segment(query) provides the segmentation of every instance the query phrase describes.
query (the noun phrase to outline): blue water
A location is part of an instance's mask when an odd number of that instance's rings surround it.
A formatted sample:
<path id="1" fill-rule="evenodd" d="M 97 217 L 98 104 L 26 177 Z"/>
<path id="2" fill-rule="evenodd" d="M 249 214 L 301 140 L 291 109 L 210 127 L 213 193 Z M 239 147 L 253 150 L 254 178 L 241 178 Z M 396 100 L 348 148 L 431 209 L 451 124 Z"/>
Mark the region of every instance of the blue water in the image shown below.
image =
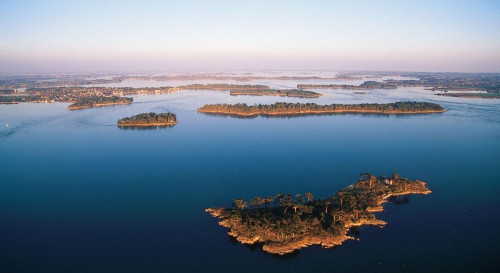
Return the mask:
<path id="1" fill-rule="evenodd" d="M 0 105 L 0 272 L 257 272 L 457 272 L 493 272 L 500 267 L 500 214 L 500 177 L 498 164 L 500 159 L 500 102 L 432 96 L 421 90 L 403 93 L 389 93 L 394 91 L 377 91 L 365 96 L 356 96 L 351 93 L 326 94 L 316 102 L 385 102 L 405 98 L 439 102 L 449 110 L 442 114 L 402 116 L 372 115 L 339 115 L 286 118 L 235 118 L 198 114 L 196 108 L 206 103 L 227 102 L 269 103 L 277 101 L 305 101 L 300 99 L 264 97 L 230 97 L 227 92 L 184 92 L 154 96 L 137 96 L 132 105 L 73 111 L 68 111 L 64 103 Z M 424 196 L 411 196 L 408 204 L 385 204 L 386 211 L 377 215 L 389 223 L 385 228 L 362 227 L 352 232 L 359 239 L 328 250 L 315 246 L 286 257 L 278 257 L 264 253 L 259 248 L 242 246 L 229 238 L 225 230 L 203 210 L 208 207 L 229 206 L 233 199 L 272 195 L 278 192 L 313 192 L 316 197 L 325 197 L 356 181 L 362 171 L 384 176 L 396 171 L 402 176 L 426 181 L 433 194 Z M 134 130 L 116 128 L 118 118 L 148 111 L 169 111 L 177 114 L 179 124 L 172 128 Z"/>

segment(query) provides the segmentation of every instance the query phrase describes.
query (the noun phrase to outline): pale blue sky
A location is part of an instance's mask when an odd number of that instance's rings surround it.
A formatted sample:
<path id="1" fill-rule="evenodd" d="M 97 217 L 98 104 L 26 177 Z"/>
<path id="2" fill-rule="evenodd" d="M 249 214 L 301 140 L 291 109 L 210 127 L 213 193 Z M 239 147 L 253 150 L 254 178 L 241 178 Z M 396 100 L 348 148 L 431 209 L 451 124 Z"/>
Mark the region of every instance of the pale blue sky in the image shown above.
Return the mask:
<path id="1" fill-rule="evenodd" d="M 481 71 L 500 72 L 500 1 L 393 1 L 389 0 L 369 1 L 231 1 L 225 0 L 213 1 L 45 1 L 0 0 L 0 72 L 147 72 L 276 69 L 309 70 L 397 70 L 420 71 Z"/>

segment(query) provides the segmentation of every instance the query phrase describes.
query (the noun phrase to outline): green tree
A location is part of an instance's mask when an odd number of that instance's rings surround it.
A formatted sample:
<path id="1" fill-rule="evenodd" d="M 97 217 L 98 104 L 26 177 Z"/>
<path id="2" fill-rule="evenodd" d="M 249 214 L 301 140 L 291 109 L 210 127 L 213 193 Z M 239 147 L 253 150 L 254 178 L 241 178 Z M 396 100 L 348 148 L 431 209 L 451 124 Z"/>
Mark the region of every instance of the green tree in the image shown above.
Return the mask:
<path id="1" fill-rule="evenodd" d="M 305 195 L 307 199 L 307 202 L 310 203 L 314 201 L 314 197 L 312 193 L 310 192 L 306 192 Z"/>
<path id="2" fill-rule="evenodd" d="M 261 206 L 262 204 L 262 199 L 258 196 L 254 197 L 250 202 L 250 206 L 251 205 L 255 208 L 257 208 Z"/>
<path id="3" fill-rule="evenodd" d="M 243 211 L 244 208 L 247 207 L 247 203 L 242 200 L 244 199 L 235 199 L 233 202 L 233 206 L 237 209 Z"/>
<path id="4" fill-rule="evenodd" d="M 301 207 L 303 202 L 304 202 L 304 200 L 301 194 L 296 194 L 295 196 L 297 197 L 293 200 L 293 204 L 294 214 L 298 213 L 297 212 L 297 209 Z"/>
<path id="5" fill-rule="evenodd" d="M 277 193 L 275 199 L 274 198 L 275 204 L 279 204 L 277 205 L 282 206 L 284 195 L 281 193 Z"/>
<path id="6" fill-rule="evenodd" d="M 327 198 L 324 202 L 325 208 L 325 213 L 328 213 L 328 209 L 331 203 L 332 202 L 328 199 Z"/>
<path id="7" fill-rule="evenodd" d="M 269 206 L 273 201 L 273 197 L 269 196 L 267 196 L 267 197 L 263 199 L 263 205 L 264 203 L 267 209 Z"/>
<path id="8" fill-rule="evenodd" d="M 286 213 L 288 208 L 292 206 L 293 203 L 291 194 L 286 194 L 283 199 L 282 203 L 282 207 L 286 208 L 284 210 L 284 216 Z"/>

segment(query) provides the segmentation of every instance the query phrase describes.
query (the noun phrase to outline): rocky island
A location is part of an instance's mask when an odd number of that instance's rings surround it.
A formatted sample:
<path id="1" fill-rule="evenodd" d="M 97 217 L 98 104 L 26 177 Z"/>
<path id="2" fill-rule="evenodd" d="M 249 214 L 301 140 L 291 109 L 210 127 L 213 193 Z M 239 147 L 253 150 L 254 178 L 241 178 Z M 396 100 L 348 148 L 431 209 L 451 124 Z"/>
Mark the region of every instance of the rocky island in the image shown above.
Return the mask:
<path id="1" fill-rule="evenodd" d="M 396 196 L 414 194 L 427 194 L 431 193 L 424 182 L 400 177 L 396 172 L 390 177 L 376 177 L 368 173 L 362 174 L 360 179 L 354 184 L 338 191 L 335 195 L 328 198 L 315 200 L 311 192 L 295 195 L 278 193 L 273 197 L 256 197 L 248 202 L 241 199 L 234 200 L 232 208 L 210 208 L 205 210 L 214 217 L 220 219 L 220 225 L 229 229 L 228 234 L 236 239 L 240 243 L 249 245 L 260 244 L 265 252 L 282 255 L 291 253 L 301 248 L 313 245 L 320 245 L 325 248 L 334 247 L 353 237 L 346 234 L 350 228 L 365 225 L 374 225 L 382 227 L 387 223 L 376 218 L 373 212 L 379 212 L 383 210 L 382 204 L 392 197 Z"/>
<path id="2" fill-rule="evenodd" d="M 231 90 L 229 95 L 236 96 L 242 95 L 259 96 L 275 96 L 288 97 L 309 98 L 317 98 L 323 95 L 322 94 L 315 92 L 297 89 L 285 89 L 281 90 L 277 89 L 243 89 L 241 90 Z"/>
<path id="3" fill-rule="evenodd" d="M 176 119 L 176 115 L 172 113 L 158 113 L 160 114 L 152 112 L 148 113 L 144 113 L 120 119 L 117 123 L 117 126 L 122 127 L 147 127 L 168 126 L 172 126 L 178 123 Z"/>
<path id="4" fill-rule="evenodd" d="M 92 97 L 82 98 L 80 99 L 76 102 L 68 106 L 68 110 L 73 110 L 86 109 L 88 108 L 108 106 L 113 105 L 119 105 L 130 104 L 133 102 L 133 98 L 129 97 L 125 97 L 113 96 L 109 97 L 102 96 L 98 97 Z"/>
<path id="5" fill-rule="evenodd" d="M 351 113 L 374 114 L 411 114 L 434 113 L 440 113 L 446 110 L 438 104 L 423 102 L 396 102 L 381 104 L 374 103 L 368 104 L 342 104 L 320 105 L 313 103 L 277 103 L 269 105 L 257 105 L 249 106 L 243 103 L 233 104 L 235 105 L 225 104 L 209 104 L 198 108 L 198 112 L 239 116 L 254 116 L 261 115 L 266 116 L 289 115 L 327 114 Z"/>

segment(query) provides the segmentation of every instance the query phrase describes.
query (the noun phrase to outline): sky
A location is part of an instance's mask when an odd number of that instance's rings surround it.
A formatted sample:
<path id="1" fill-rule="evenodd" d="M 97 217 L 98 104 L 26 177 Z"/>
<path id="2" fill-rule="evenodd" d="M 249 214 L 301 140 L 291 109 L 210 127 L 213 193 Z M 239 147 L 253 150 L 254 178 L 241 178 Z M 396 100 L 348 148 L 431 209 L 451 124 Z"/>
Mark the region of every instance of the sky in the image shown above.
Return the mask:
<path id="1" fill-rule="evenodd" d="M 349 70 L 414 71 L 500 72 L 500 0 L 453 1 L 400 1 L 385 0 L 373 1 L 327 1 L 271 0 L 165 1 L 44 1 L 0 0 L 0 73 L 158 72 L 260 70 Z"/>

